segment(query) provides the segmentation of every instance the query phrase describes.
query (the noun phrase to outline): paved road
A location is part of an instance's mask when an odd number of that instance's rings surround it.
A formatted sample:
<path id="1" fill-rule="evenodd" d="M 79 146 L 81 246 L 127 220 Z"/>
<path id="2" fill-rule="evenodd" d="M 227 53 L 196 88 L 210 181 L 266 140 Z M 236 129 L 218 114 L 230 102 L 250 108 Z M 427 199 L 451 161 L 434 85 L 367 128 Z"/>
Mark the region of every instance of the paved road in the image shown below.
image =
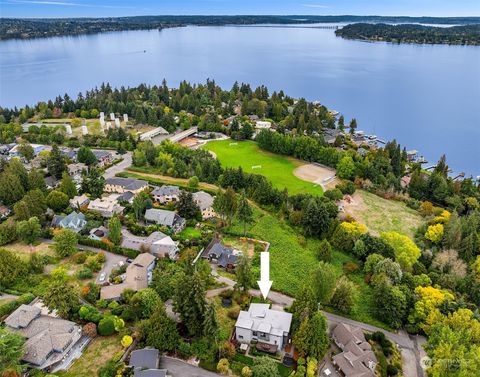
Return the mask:
<path id="1" fill-rule="evenodd" d="M 219 374 L 208 371 L 180 360 L 164 356 L 161 360 L 160 364 L 160 368 L 164 368 L 168 370 L 168 374 L 174 377 L 218 377 Z"/>
<path id="2" fill-rule="evenodd" d="M 103 175 L 105 179 L 111 178 L 115 177 L 116 174 L 128 168 L 132 165 L 132 152 L 128 152 L 123 155 L 122 154 L 123 161 L 106 169 Z"/>

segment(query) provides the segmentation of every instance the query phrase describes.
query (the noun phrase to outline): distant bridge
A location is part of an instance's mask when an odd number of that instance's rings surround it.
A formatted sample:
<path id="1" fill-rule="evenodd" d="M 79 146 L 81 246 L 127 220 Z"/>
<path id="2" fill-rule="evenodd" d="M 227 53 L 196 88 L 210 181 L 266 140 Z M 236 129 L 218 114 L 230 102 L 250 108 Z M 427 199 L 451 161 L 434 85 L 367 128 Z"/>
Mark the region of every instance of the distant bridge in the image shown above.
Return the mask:
<path id="1" fill-rule="evenodd" d="M 198 127 L 191 127 L 190 129 L 174 134 L 168 137 L 167 140 L 171 141 L 173 143 L 177 143 L 191 136 L 197 132 L 198 131 Z"/>

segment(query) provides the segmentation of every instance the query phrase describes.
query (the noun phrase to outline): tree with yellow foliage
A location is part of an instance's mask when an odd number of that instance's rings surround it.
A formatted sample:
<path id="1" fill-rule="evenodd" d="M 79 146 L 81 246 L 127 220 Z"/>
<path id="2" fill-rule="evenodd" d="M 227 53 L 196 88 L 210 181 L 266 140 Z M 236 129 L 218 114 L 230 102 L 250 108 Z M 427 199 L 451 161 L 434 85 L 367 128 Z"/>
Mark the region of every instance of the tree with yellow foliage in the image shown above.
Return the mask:
<path id="1" fill-rule="evenodd" d="M 444 234 L 444 228 L 443 224 L 439 223 L 437 223 L 437 224 L 429 226 L 424 236 L 425 238 L 433 243 L 437 244 L 441 242 L 443 238 Z"/>
<path id="2" fill-rule="evenodd" d="M 417 261 L 421 254 L 420 250 L 417 246 L 408 236 L 398 233 L 394 231 L 386 232 L 381 234 L 381 238 L 389 245 L 394 249 L 395 259 L 400 265 L 404 270 L 410 271 L 413 265 Z"/>

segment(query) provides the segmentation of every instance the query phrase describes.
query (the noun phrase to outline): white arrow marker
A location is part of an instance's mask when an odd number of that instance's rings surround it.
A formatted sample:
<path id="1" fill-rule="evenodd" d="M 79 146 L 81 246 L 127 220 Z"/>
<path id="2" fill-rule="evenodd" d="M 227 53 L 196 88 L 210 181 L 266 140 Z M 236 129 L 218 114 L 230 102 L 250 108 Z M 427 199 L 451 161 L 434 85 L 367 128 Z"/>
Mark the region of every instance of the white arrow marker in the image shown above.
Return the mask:
<path id="1" fill-rule="evenodd" d="M 257 282 L 261 292 L 264 299 L 266 299 L 270 290 L 272 283 L 272 282 L 269 277 L 269 252 L 261 252 L 261 280 Z"/>

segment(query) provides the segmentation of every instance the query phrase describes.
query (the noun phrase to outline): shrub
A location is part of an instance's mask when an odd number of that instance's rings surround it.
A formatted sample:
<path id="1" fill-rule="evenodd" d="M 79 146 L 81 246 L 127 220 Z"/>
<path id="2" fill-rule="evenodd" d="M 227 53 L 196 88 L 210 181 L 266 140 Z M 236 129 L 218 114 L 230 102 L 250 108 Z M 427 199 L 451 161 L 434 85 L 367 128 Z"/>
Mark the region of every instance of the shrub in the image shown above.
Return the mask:
<path id="1" fill-rule="evenodd" d="M 228 374 L 229 368 L 230 367 L 229 362 L 227 359 L 220 359 L 217 365 L 217 370 L 220 374 L 224 375 Z"/>
<path id="2" fill-rule="evenodd" d="M 98 331 L 100 335 L 105 336 L 113 335 L 115 332 L 115 325 L 114 321 L 112 317 L 103 317 L 105 318 L 101 319 L 98 325 Z"/>
<path id="3" fill-rule="evenodd" d="M 225 358 L 229 360 L 231 360 L 235 357 L 236 351 L 235 347 L 231 342 L 227 341 L 225 341 L 221 346 L 219 349 L 219 357 L 221 358 Z"/>
<path id="4" fill-rule="evenodd" d="M 240 308 L 232 308 L 230 309 L 229 309 L 227 314 L 230 319 L 234 319 L 234 320 L 238 318 L 240 310 Z"/>
<path id="5" fill-rule="evenodd" d="M 83 279 L 87 279 L 92 278 L 93 274 L 92 270 L 90 268 L 86 267 L 85 267 L 79 271 L 77 275 L 78 275 L 78 278 Z"/>
<path id="6" fill-rule="evenodd" d="M 360 267 L 359 265 L 353 262 L 348 262 L 343 265 L 343 271 L 347 274 L 353 273 L 357 271 Z"/>
<path id="7" fill-rule="evenodd" d="M 252 377 L 253 374 L 252 371 L 248 366 L 244 366 L 241 371 L 241 376 L 244 377 Z"/>
<path id="8" fill-rule="evenodd" d="M 87 253 L 83 252 L 78 252 L 74 254 L 71 259 L 72 259 L 73 262 L 77 264 L 82 264 L 86 261 L 87 257 Z"/>
<path id="9" fill-rule="evenodd" d="M 396 376 L 398 373 L 399 372 L 397 367 L 391 364 L 390 363 L 387 367 L 387 375 L 390 376 Z"/>
<path id="10" fill-rule="evenodd" d="M 97 327 L 95 323 L 90 322 L 83 326 L 83 333 L 88 336 L 92 338 L 96 337 L 97 335 Z"/>
<path id="11" fill-rule="evenodd" d="M 132 336 L 126 335 L 122 337 L 121 343 L 122 347 L 127 348 L 132 344 L 133 340 Z"/>

